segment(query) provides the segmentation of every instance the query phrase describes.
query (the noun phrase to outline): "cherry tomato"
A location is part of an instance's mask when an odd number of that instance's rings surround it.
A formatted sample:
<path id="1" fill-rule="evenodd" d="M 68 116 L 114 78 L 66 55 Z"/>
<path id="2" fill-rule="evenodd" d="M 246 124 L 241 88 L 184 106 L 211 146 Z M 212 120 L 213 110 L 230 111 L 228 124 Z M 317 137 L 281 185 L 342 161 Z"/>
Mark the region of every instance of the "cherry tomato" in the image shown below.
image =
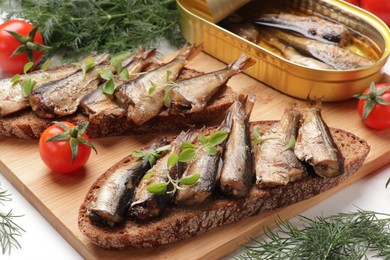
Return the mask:
<path id="1" fill-rule="evenodd" d="M 25 21 L 21 20 L 9 20 L 0 25 L 0 69 L 6 72 L 14 74 L 19 73 L 23 73 L 23 68 L 25 64 L 29 62 L 28 57 L 26 53 L 21 53 L 11 57 L 14 52 L 21 44 L 18 40 L 7 31 L 12 31 L 21 35 L 21 36 L 28 37 L 30 32 L 34 27 L 33 25 Z M 32 51 L 34 65 L 38 64 L 42 58 L 42 51 Z M 43 43 L 41 34 L 37 31 L 32 42 L 42 45 Z"/>
<path id="2" fill-rule="evenodd" d="M 389 27 L 390 25 L 390 1 L 388 0 L 363 0 L 361 1 L 360 2 L 360 7 L 374 14 L 384 21 Z"/>
<path id="3" fill-rule="evenodd" d="M 362 95 L 358 95 L 359 100 L 357 109 L 360 116 L 363 120 L 364 124 L 372 128 L 380 130 L 386 129 L 390 129 L 390 84 L 387 83 L 377 84 L 372 83 L 370 87 L 363 91 Z M 369 108 L 372 107 L 372 111 L 368 113 L 367 118 L 363 119 L 364 110 Z"/>
<path id="4" fill-rule="evenodd" d="M 84 133 L 88 125 L 88 121 L 87 123 L 76 126 L 68 122 L 57 122 L 47 128 L 42 134 L 39 141 L 39 149 L 40 155 L 44 163 L 53 171 L 59 173 L 70 173 L 75 171 L 85 165 L 89 158 L 92 149 L 96 150 L 90 142 L 89 137 Z M 77 145 L 77 151 L 74 155 L 74 149 Z M 74 148 L 70 147 L 73 143 Z"/>
<path id="5" fill-rule="evenodd" d="M 381 19 L 389 26 L 390 26 L 390 1 L 388 0 L 347 0 L 345 1 L 356 5 L 368 11 L 377 16 Z"/>

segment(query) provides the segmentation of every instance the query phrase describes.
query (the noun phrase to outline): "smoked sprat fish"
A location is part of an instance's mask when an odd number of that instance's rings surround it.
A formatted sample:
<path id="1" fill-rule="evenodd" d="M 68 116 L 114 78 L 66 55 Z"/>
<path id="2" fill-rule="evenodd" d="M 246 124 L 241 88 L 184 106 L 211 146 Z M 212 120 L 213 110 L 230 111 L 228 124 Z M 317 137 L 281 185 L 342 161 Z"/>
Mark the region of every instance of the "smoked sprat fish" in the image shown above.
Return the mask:
<path id="1" fill-rule="evenodd" d="M 179 205 L 194 205 L 202 203 L 205 200 L 212 194 L 216 186 L 220 176 L 220 171 L 222 164 L 222 156 L 226 141 L 225 139 L 224 141 L 216 146 L 215 154 L 210 154 L 199 142 L 195 143 L 197 152 L 196 156 L 192 161 L 188 162 L 183 174 L 182 177 L 188 177 L 194 174 L 199 174 L 200 176 L 196 183 L 190 186 L 179 185 L 182 189 L 177 189 L 175 202 Z M 228 112 L 226 117 L 216 132 L 225 133 L 229 133 L 231 128 L 232 120 L 232 113 Z"/>
<path id="2" fill-rule="evenodd" d="M 130 161 L 114 171 L 100 186 L 99 190 L 94 195 L 93 199 L 92 199 L 88 208 L 91 220 L 98 222 L 106 223 L 112 226 L 116 224 L 121 223 L 126 219 L 128 209 L 133 196 L 135 187 L 150 167 L 150 162 L 146 159 L 142 160 Z"/>
<path id="3" fill-rule="evenodd" d="M 266 31 L 262 31 L 262 33 L 260 37 L 265 43 L 277 49 L 282 55 L 284 57 L 288 60 L 297 64 L 303 65 L 313 69 L 324 69 L 331 70 L 334 68 L 333 67 L 325 63 L 313 58 L 306 56 L 303 55 L 292 47 L 288 45 L 283 43 L 279 40 L 271 35 L 272 34 L 267 34 Z"/>
<path id="4" fill-rule="evenodd" d="M 43 84 L 42 86 L 32 91 L 29 97 L 31 108 L 40 116 L 46 118 L 53 118 L 73 114 L 77 110 L 80 103 L 83 98 L 97 88 L 100 82 L 99 76 L 101 70 L 108 69 L 109 65 L 98 65 L 107 60 L 108 56 L 107 54 L 103 54 L 94 59 L 95 67 L 87 72 L 80 70 L 73 74 L 67 77 L 54 81 Z"/>
<path id="5" fill-rule="evenodd" d="M 127 110 L 127 117 L 139 126 L 154 117 L 164 108 L 164 97 L 166 89 L 169 87 L 171 82 L 175 81 L 183 67 L 203 49 L 202 45 L 196 45 L 186 44 L 181 50 L 179 54 L 171 61 L 160 67 L 136 78 L 117 87 L 114 93 L 118 103 Z"/>
<path id="6" fill-rule="evenodd" d="M 301 161 L 300 162 L 294 152 L 294 147 L 289 147 L 291 141 L 296 139 L 299 127 L 300 113 L 294 105 L 286 109 L 281 119 L 259 138 L 261 139 L 254 148 L 255 160 L 256 182 L 257 186 L 260 188 L 272 187 L 280 185 L 285 185 L 308 175 L 305 167 Z"/>
<path id="7" fill-rule="evenodd" d="M 146 174 L 141 180 L 136 189 L 133 201 L 129 210 L 129 215 L 139 220 L 145 220 L 157 217 L 161 215 L 174 195 L 167 192 L 160 194 L 152 193 L 146 189 L 148 186 L 169 181 L 169 177 L 173 179 L 179 179 L 183 169 L 182 163 L 179 163 L 172 167 L 167 169 L 168 160 L 172 153 L 180 154 L 181 150 L 181 146 L 183 142 L 191 142 L 196 138 L 196 133 L 191 129 L 186 132 L 181 132 L 171 144 L 171 150 L 162 157 L 156 163 Z M 168 185 L 167 191 L 173 190 L 172 189 L 171 185 Z"/>
<path id="8" fill-rule="evenodd" d="M 248 67 L 253 65 L 255 61 L 245 55 L 241 55 L 236 61 L 230 64 L 224 69 L 208 73 L 191 78 L 179 81 L 173 84 L 173 86 L 170 90 L 170 113 L 174 114 L 189 113 L 197 112 L 203 110 L 212 96 L 233 76 L 240 73 Z"/>
<path id="9" fill-rule="evenodd" d="M 298 36 L 293 35 L 277 29 L 268 29 L 269 33 L 270 33 L 286 44 L 291 46 L 300 51 L 306 53 L 338 70 L 346 70 L 359 68 L 369 66 L 374 64 L 374 62 L 364 57 L 359 55 L 348 49 L 337 46 L 324 43 Z"/>
<path id="10" fill-rule="evenodd" d="M 334 141 L 329 129 L 322 117 L 320 108 L 318 108 L 318 104 L 314 105 L 309 105 L 305 110 L 303 118 L 304 120 L 299 130 L 295 148 L 295 154 L 299 159 L 312 165 L 316 174 L 323 177 L 335 177 L 344 173 L 344 158 Z"/>
<path id="11" fill-rule="evenodd" d="M 248 122 L 255 100 L 255 96 L 245 97 L 240 96 L 240 99 L 235 101 L 231 107 L 232 113 L 232 127 L 228 138 L 226 144 L 223 157 L 223 162 L 219 184 L 220 191 L 224 194 L 234 197 L 242 197 L 246 195 L 252 185 L 254 174 L 252 158 L 251 140 L 249 130 L 249 122 Z"/>
<path id="12" fill-rule="evenodd" d="M 106 117 L 114 118 L 118 118 L 126 115 L 126 110 L 120 107 L 117 103 L 112 95 L 107 94 L 103 92 L 103 84 L 100 87 L 93 91 L 89 94 L 81 101 L 80 106 L 85 113 L 89 115 L 89 120 L 94 123 L 99 124 L 104 121 Z M 137 73 L 141 72 L 144 68 L 156 54 L 156 49 L 153 49 L 147 52 L 146 52 L 144 48 L 140 48 L 135 52 L 122 62 L 122 67 L 127 70 L 130 77 L 129 80 L 136 77 Z M 122 79 L 115 78 L 114 83 L 114 88 L 124 83 Z"/>
<path id="13" fill-rule="evenodd" d="M 24 109 L 30 107 L 29 99 L 23 95 L 20 83 L 29 78 L 32 80 L 37 82 L 33 89 L 39 88 L 42 84 L 54 81 L 59 80 L 73 74 L 81 69 L 79 65 L 69 64 L 69 65 L 51 69 L 44 71 L 38 71 L 30 73 L 29 72 L 28 76 L 22 74 L 20 80 L 19 78 L 19 83 L 13 83 L 12 78 L 8 78 L 0 79 L 0 117 L 5 116 L 10 114 Z"/>
<path id="14" fill-rule="evenodd" d="M 307 37 L 313 39 L 328 43 L 336 44 L 341 47 L 345 47 L 351 42 L 352 38 L 351 32 L 349 31 L 347 27 L 341 24 L 332 22 L 316 16 L 310 16 L 298 15 L 286 13 L 265 13 L 256 19 L 255 23 L 279 28 L 292 30 L 302 34 Z"/>

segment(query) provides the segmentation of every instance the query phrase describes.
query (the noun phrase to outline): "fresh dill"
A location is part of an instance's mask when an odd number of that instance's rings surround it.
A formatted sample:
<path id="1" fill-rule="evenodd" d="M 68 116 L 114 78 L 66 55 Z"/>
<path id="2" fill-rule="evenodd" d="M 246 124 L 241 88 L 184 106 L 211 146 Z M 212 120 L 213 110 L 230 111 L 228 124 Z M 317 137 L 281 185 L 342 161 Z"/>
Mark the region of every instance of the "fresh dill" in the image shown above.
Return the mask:
<path id="1" fill-rule="evenodd" d="M 0 0 L 2 10 L 8 13 L 7 19 L 14 17 L 25 18 L 37 26 L 43 37 L 45 44 L 52 47 L 48 54 L 50 56 L 57 52 L 64 53 L 64 60 L 77 60 L 92 52 L 104 53 L 102 52 L 116 53 L 135 49 L 142 45 L 148 47 L 153 45 L 164 38 L 178 47 L 183 41 L 178 24 L 178 14 L 175 0 L 134 0 L 130 1 L 120 0 L 98 0 L 94 1 L 74 0 L 14 0 L 12 6 L 10 1 Z"/>
<path id="2" fill-rule="evenodd" d="M 236 258 L 241 259 L 338 259 L 368 259 L 368 253 L 381 259 L 390 259 L 390 214 L 361 210 L 360 209 L 355 212 L 347 213 L 341 213 L 327 217 L 318 217 L 311 219 L 302 216 L 296 217 L 303 222 L 303 227 L 299 228 L 288 221 L 277 220 L 277 226 L 276 231 L 266 230 L 266 239 L 262 240 L 253 240 L 251 244 L 244 247 L 241 254 Z"/>
<path id="3" fill-rule="evenodd" d="M 21 217 L 20 215 L 14 215 L 11 209 L 8 213 L 0 212 L 0 242 L 2 250 L 2 254 L 8 253 L 9 255 L 14 247 L 16 249 L 21 248 L 18 239 L 24 231 L 15 221 L 15 219 Z M 11 201 L 11 194 L 4 190 L 0 190 L 0 204 L 4 205 L 3 202 Z"/>

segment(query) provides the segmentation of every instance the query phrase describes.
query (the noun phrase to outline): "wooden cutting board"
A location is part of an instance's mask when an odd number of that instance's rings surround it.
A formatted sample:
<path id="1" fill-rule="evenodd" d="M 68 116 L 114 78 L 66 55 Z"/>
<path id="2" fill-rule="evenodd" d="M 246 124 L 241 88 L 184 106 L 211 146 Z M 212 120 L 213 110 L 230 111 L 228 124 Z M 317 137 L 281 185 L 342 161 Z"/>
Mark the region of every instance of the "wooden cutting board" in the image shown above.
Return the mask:
<path id="1" fill-rule="evenodd" d="M 127 258 L 136 259 L 154 258 L 161 259 L 196 259 L 200 258 L 213 259 L 222 257 L 237 249 L 239 245 L 246 242 L 248 237 L 255 237 L 263 233 L 263 226 L 273 227 L 275 218 L 279 216 L 283 219 L 291 218 L 368 174 L 390 162 L 390 130 L 384 131 L 376 131 L 365 127 L 361 122 L 356 110 L 356 99 L 344 102 L 323 104 L 323 117 L 330 127 L 340 128 L 351 132 L 367 141 L 371 147 L 371 151 L 361 169 L 344 183 L 329 191 L 313 198 L 294 205 L 246 219 L 238 223 L 223 227 L 217 228 L 200 236 L 159 248 L 142 250 L 106 250 L 93 245 L 79 230 L 77 224 L 78 210 L 88 190 L 97 177 L 117 161 L 126 156 L 133 150 L 138 149 L 150 143 L 157 135 L 148 135 L 125 137 L 102 138 L 93 140 L 99 154 L 92 154 L 88 163 L 82 170 L 70 175 L 55 174 L 46 168 L 39 156 L 37 140 L 29 141 L 0 137 L 0 171 L 64 237 L 82 256 L 88 259 L 100 258 L 119 259 Z M 243 74 L 232 78 L 228 83 L 237 93 L 256 94 L 257 98 L 255 106 L 251 116 L 251 121 L 268 120 L 278 120 L 289 102 L 304 102 L 284 95 Z M 206 72 L 211 71 L 225 67 L 226 65 L 203 53 L 190 63 L 189 67 Z M 389 69 L 383 78 L 382 82 L 390 82 Z M 166 135 L 176 133 L 163 133 Z"/>

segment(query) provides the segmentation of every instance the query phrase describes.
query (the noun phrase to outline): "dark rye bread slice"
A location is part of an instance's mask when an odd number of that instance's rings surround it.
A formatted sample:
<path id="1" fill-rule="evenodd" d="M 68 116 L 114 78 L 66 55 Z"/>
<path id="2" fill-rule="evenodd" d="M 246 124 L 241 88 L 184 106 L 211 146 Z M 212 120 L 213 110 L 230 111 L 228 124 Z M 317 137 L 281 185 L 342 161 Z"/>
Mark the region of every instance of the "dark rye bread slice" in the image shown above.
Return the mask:
<path id="1" fill-rule="evenodd" d="M 218 198 L 214 195 L 204 203 L 195 207 L 182 207 L 170 206 L 162 217 L 153 221 L 142 223 L 128 220 L 122 225 L 114 228 L 104 227 L 90 222 L 87 205 L 103 180 L 125 162 L 134 159 L 130 156 L 123 159 L 100 176 L 92 186 L 86 196 L 84 201 L 79 210 L 78 223 L 80 229 L 83 234 L 90 238 L 93 243 L 104 248 L 143 248 L 154 247 L 193 237 L 217 227 L 237 222 L 248 217 L 296 203 L 313 197 L 340 184 L 360 168 L 369 152 L 370 148 L 367 142 L 350 133 L 339 129 L 331 128 L 331 133 L 335 141 L 345 158 L 345 171 L 343 175 L 333 178 L 325 178 L 312 174 L 305 178 L 283 186 L 262 190 L 254 186 L 246 197 L 239 199 Z M 252 130 L 254 125 L 261 125 L 261 132 L 265 131 L 276 121 L 251 122 Z"/>
<path id="2" fill-rule="evenodd" d="M 207 107 L 203 110 L 199 112 L 182 115 L 175 115 L 169 114 L 167 110 L 163 110 L 158 116 L 139 126 L 130 121 L 125 117 L 120 118 L 106 117 L 101 123 L 93 123 L 91 122 L 87 130 L 88 135 L 92 138 L 114 136 L 136 134 L 145 134 L 177 129 L 187 129 L 190 125 L 204 124 L 224 113 L 236 99 L 236 93 L 229 87 L 225 85 L 213 97 L 208 103 Z M 27 109 L 5 117 L 0 117 L 0 135 L 25 139 L 38 139 L 42 133 L 48 126 L 52 124 L 52 119 L 41 118 L 30 109 Z M 89 117 L 77 110 L 76 114 L 55 119 L 58 121 L 68 121 L 77 124 L 88 120 Z M 184 68 L 178 78 L 179 80 L 196 76 L 203 73 L 192 69 Z"/>

